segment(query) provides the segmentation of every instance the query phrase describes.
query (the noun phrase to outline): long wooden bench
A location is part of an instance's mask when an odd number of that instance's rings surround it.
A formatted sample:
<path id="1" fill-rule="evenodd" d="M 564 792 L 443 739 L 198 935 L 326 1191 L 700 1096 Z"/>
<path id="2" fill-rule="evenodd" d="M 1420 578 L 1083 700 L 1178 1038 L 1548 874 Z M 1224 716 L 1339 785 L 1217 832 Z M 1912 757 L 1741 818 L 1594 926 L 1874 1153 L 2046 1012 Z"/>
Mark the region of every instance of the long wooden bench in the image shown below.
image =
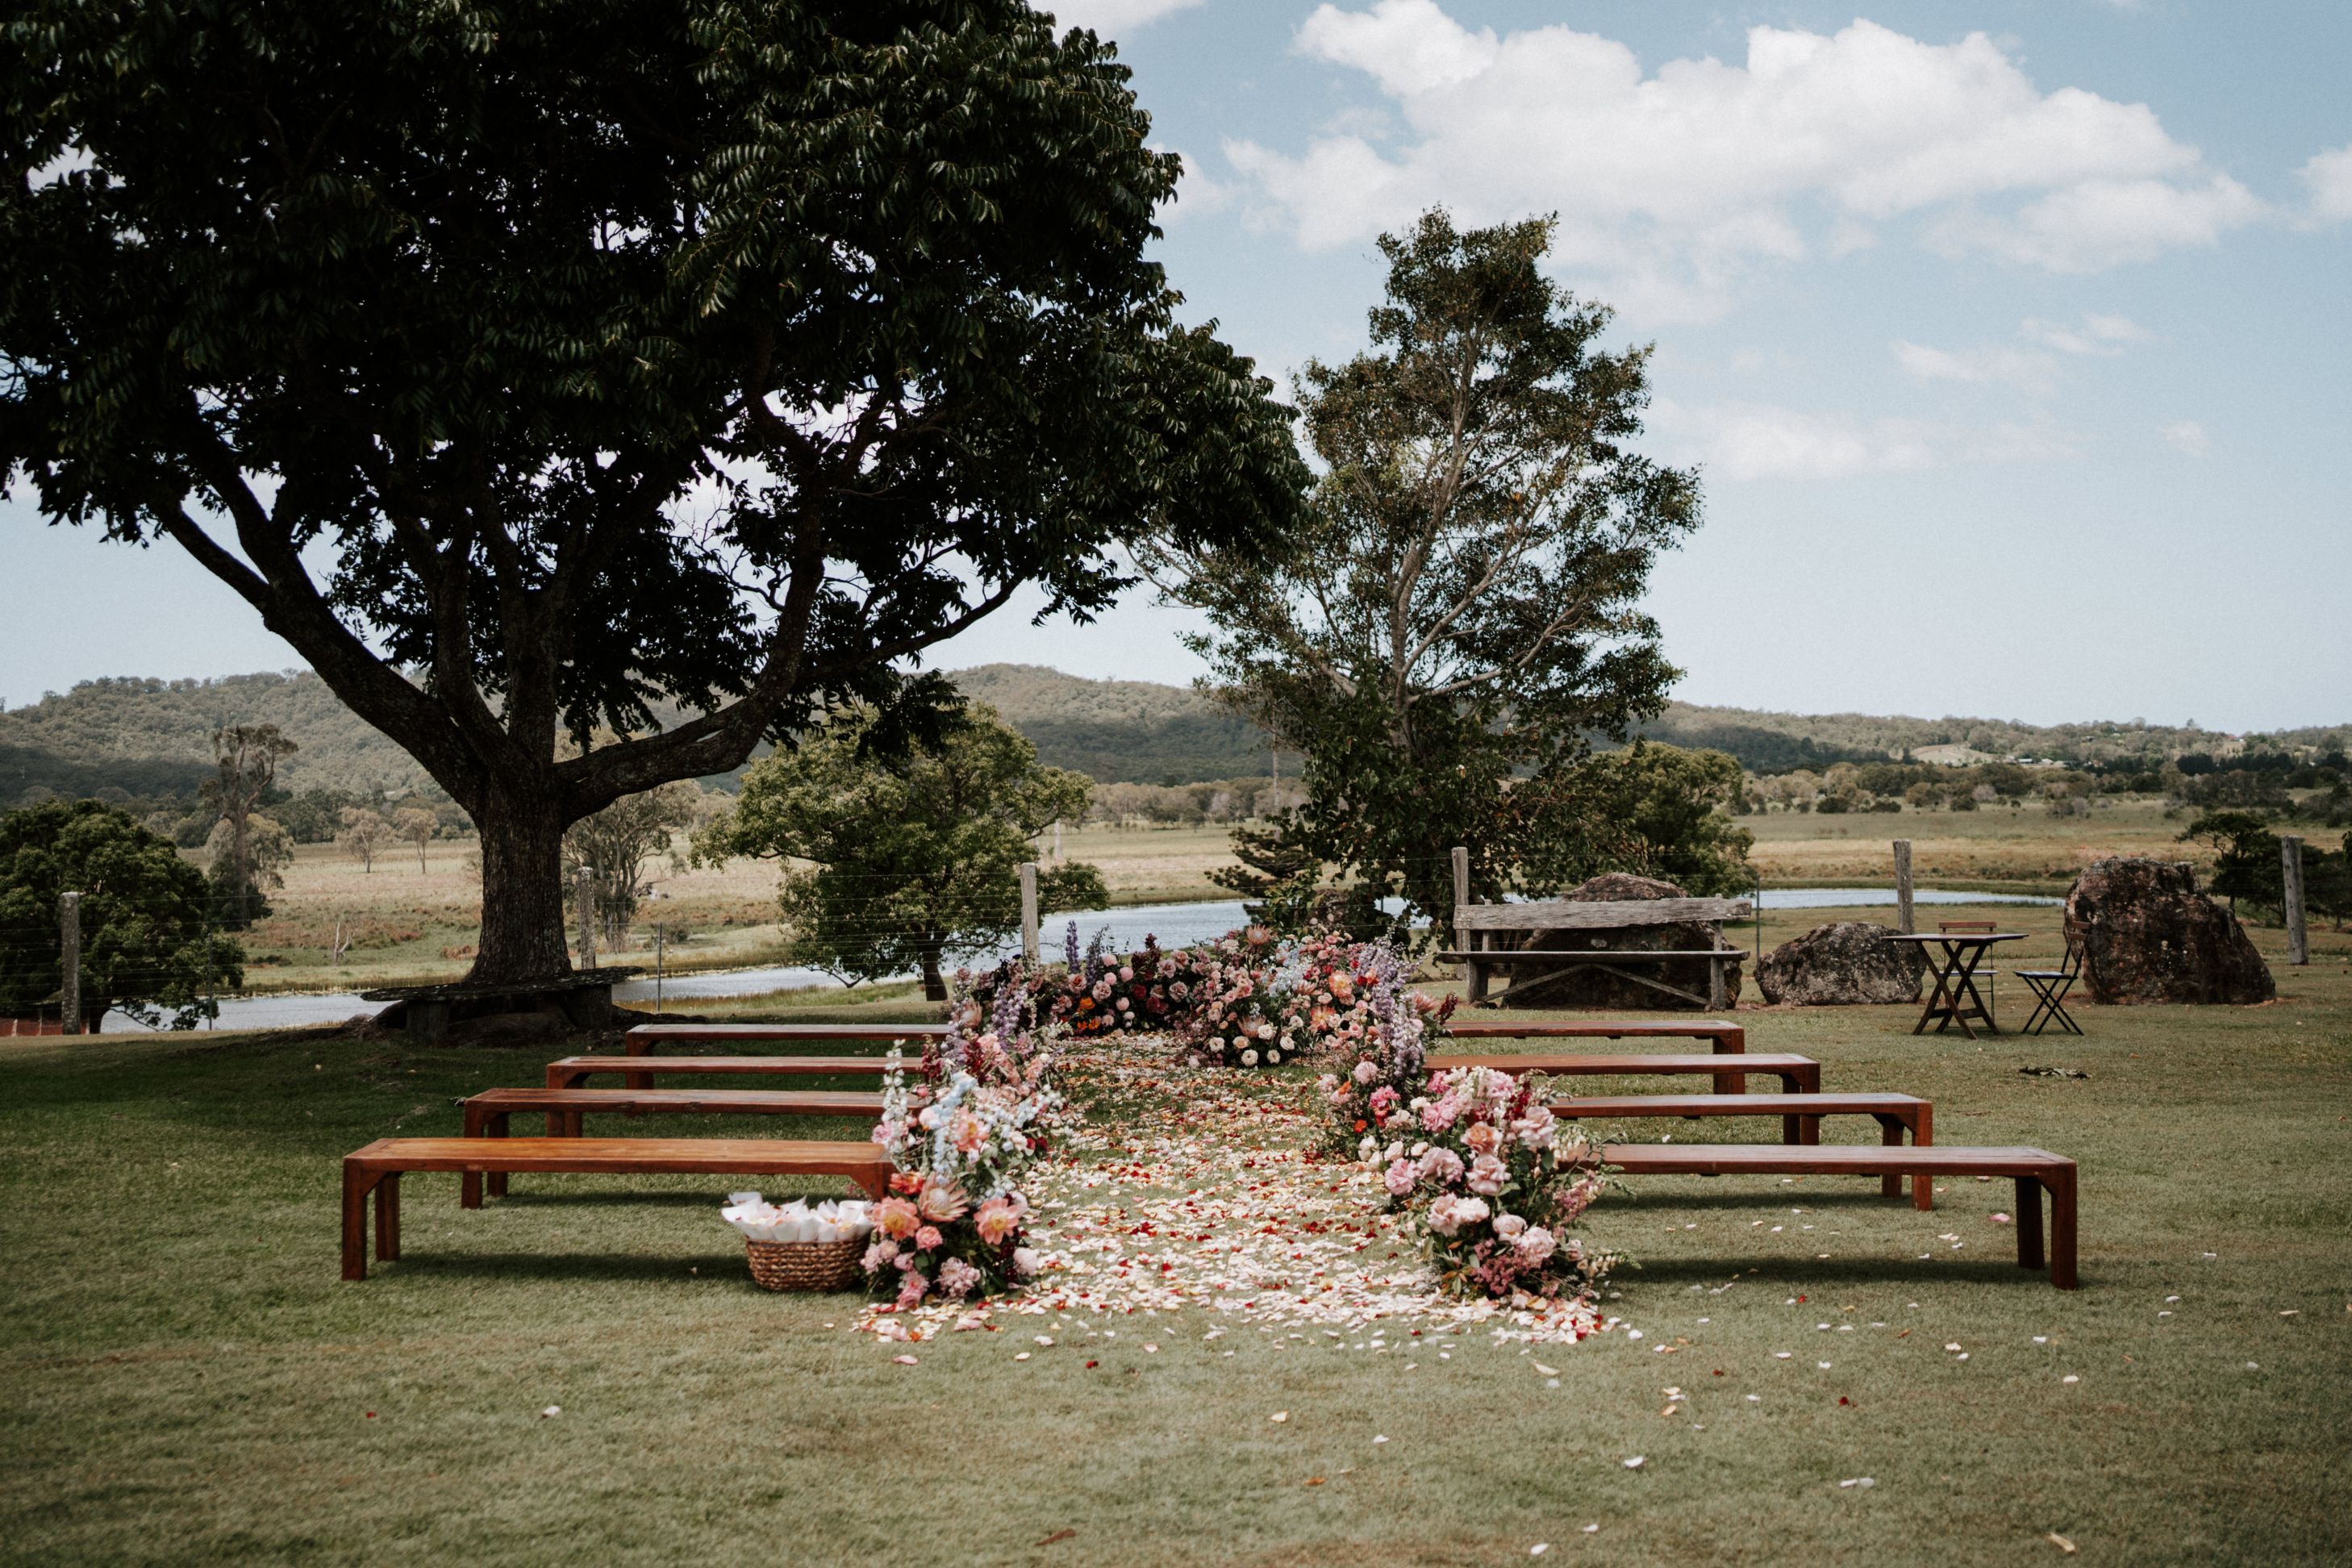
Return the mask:
<path id="1" fill-rule="evenodd" d="M 1426 1058 L 1427 1070 L 1433 1072 L 1476 1065 L 1517 1075 L 1538 1072 L 1558 1076 L 1707 1075 L 1715 1079 L 1719 1093 L 1726 1090 L 1727 1080 L 1742 1080 L 1747 1073 L 1780 1079 L 1783 1092 L 1811 1094 L 1820 1090 L 1820 1065 L 1816 1059 L 1793 1053 L 1743 1053 L 1736 1055 L 1696 1054 L 1517 1055 L 1472 1054 L 1432 1055 Z"/>
<path id="2" fill-rule="evenodd" d="M 1559 1020 L 1489 1021 L 1449 1021 L 1444 1027 L 1445 1039 L 1469 1042 L 1507 1039 L 1629 1039 L 1685 1038 L 1706 1041 L 1716 1055 L 1743 1054 L 1747 1048 L 1744 1026 L 1717 1018 L 1679 1021 L 1620 1020 Z M 1745 1093 L 1745 1076 L 1719 1077 L 1715 1086 L 1717 1092 L 1731 1094 Z"/>
<path id="3" fill-rule="evenodd" d="M 1915 1196 L 1927 1189 L 1940 1176 L 1980 1175 L 2014 1177 L 2017 1192 L 2015 1222 L 2021 1268 L 2043 1267 L 2042 1198 L 2048 1194 L 2051 1283 L 2064 1290 L 2077 1288 L 2076 1166 L 2074 1161 L 2036 1148 L 2007 1147 L 1726 1144 L 1607 1144 L 1601 1149 L 1602 1161 L 1630 1176 L 1666 1174 L 1730 1175 L 1740 1174 L 1867 1175 L 1912 1178 Z"/>
<path id="4" fill-rule="evenodd" d="M 873 1197 L 883 1197 L 892 1168 L 886 1152 L 870 1142 L 703 1139 L 599 1139 L 567 1138 L 404 1138 L 378 1140 L 345 1157 L 342 1173 L 342 1279 L 354 1281 L 366 1278 L 366 1213 L 369 1195 L 375 1197 L 376 1259 L 388 1262 L 400 1257 L 400 1177 L 409 1172 L 626 1173 L 698 1173 L 738 1177 L 830 1175 L 847 1177 Z M 467 1206 L 480 1206 L 478 1192 Z"/>
<path id="5" fill-rule="evenodd" d="M 1933 1143 L 1932 1102 L 1904 1093 L 1866 1092 L 1848 1094 L 1812 1094 L 1573 1097 L 1554 1099 L 1548 1103 L 1554 1114 L 1567 1120 L 1698 1118 L 1780 1115 L 1783 1144 L 1819 1145 L 1821 1118 L 1825 1115 L 1867 1114 L 1880 1122 L 1883 1145 L 1901 1146 L 1906 1130 L 1915 1147 Z M 1916 1207 L 1931 1208 L 1929 1186 L 1915 1178 L 1912 1184 Z M 1881 1184 L 1885 1196 L 1900 1196 L 1903 1177 L 1889 1173 Z"/>
<path id="6" fill-rule="evenodd" d="M 845 1076 L 882 1074 L 887 1063 L 880 1055 L 842 1056 L 752 1056 L 650 1058 L 589 1054 L 562 1058 L 550 1063 L 546 1070 L 547 1089 L 579 1088 L 589 1076 L 619 1074 L 628 1079 L 630 1088 L 645 1088 L 638 1080 L 656 1073 L 663 1075 Z"/>
<path id="7" fill-rule="evenodd" d="M 880 1118 L 884 1097 L 877 1091 L 736 1089 L 529 1089 L 502 1087 L 473 1095 L 463 1102 L 465 1137 L 509 1137 L 513 1114 L 545 1112 L 547 1137 L 582 1137 L 583 1115 L 591 1110 L 635 1116 L 649 1113 L 761 1114 Z M 464 1206 L 478 1206 L 483 1173 L 467 1172 L 463 1177 Z M 488 1173 L 488 1195 L 504 1195 L 509 1189 L 507 1172 Z"/>
<path id="8" fill-rule="evenodd" d="M 696 1024 L 658 1022 L 633 1026 L 623 1037 L 623 1053 L 632 1056 L 656 1054 L 658 1047 L 800 1042 L 833 1045 L 861 1044 L 886 1046 L 893 1042 L 918 1042 L 929 1038 L 946 1038 L 951 1026 L 941 1022 L 900 1025 L 818 1024 Z M 650 1088 L 650 1078 L 635 1074 L 626 1079 L 627 1088 Z M 909 1056 L 920 1050 L 918 1043 Z"/>

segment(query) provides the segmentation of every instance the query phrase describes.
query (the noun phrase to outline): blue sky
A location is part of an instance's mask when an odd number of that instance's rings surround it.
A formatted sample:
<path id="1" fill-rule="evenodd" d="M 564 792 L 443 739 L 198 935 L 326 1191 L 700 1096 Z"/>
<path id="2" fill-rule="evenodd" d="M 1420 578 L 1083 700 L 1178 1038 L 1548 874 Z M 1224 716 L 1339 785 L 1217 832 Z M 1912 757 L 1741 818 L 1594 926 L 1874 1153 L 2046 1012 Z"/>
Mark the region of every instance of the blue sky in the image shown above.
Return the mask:
<path id="1" fill-rule="evenodd" d="M 1700 5 L 1592 0 L 1076 0 L 1056 14 L 1118 37 L 1161 145 L 1184 153 L 1189 174 L 1160 249 L 1193 319 L 1213 317 L 1272 374 L 1357 350 L 1381 277 L 1371 237 L 1439 200 L 1469 223 L 1558 211 L 1559 277 L 1617 309 L 1620 337 L 1656 344 L 1649 450 L 1704 470 L 1706 525 L 1656 573 L 1653 602 L 1688 700 L 1781 709 L 2187 721 L 2232 731 L 2352 719 L 2352 6 L 2095 0 L 1959 4 Z M 0 513 L 0 558 L 16 590 L 0 626 L 0 698 L 16 704 L 97 674 L 220 674 L 294 662 L 225 590 L 163 548 L 143 556 L 47 530 L 18 505 Z M 1005 619 L 966 635 L 942 663 L 1021 658 L 1090 675 L 1182 680 L 1198 668 L 1175 640 L 1185 618 L 1139 599 L 1088 628 Z"/>

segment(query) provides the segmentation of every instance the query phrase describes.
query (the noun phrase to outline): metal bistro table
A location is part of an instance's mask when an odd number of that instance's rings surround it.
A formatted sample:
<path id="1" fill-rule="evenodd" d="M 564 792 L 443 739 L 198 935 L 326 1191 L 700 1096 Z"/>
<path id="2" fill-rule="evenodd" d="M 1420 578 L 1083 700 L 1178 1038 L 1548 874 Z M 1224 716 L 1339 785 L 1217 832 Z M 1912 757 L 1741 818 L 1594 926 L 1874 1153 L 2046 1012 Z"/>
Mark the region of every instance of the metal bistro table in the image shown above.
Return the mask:
<path id="1" fill-rule="evenodd" d="M 1976 1037 L 1968 1021 L 1979 1018 L 1990 1033 L 1999 1034 L 1997 1022 L 1975 985 L 1975 975 L 1986 954 L 1995 943 L 2023 939 L 2025 932 L 1947 933 L 1889 934 L 1885 941 L 1919 944 L 1936 982 L 1927 1006 L 1914 1030 L 1915 1036 L 1925 1032 L 1931 1022 L 1939 1035 L 1955 1024 L 1969 1039 Z M 1942 950 L 1941 963 L 1930 944 Z"/>

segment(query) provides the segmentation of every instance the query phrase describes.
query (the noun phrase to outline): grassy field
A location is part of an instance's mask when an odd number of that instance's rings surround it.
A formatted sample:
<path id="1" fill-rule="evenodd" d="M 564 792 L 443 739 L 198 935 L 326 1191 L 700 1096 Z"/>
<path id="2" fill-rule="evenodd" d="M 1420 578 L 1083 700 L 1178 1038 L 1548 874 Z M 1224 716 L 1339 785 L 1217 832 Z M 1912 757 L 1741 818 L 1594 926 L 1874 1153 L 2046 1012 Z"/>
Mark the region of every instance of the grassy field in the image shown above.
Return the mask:
<path id="1" fill-rule="evenodd" d="M 268 916 L 247 938 L 247 989 L 260 991 L 349 989 L 456 979 L 471 963 L 479 918 L 478 877 L 469 842 L 436 842 L 421 868 L 412 848 L 382 856 L 369 871 L 331 846 L 302 846 Z M 1888 885 L 1892 878 L 1890 838 L 1911 836 L 1919 883 L 1970 890 L 2061 891 L 2080 866 L 2103 855 L 2140 854 L 2209 862 L 2207 848 L 2172 843 L 2180 819 L 2165 817 L 2160 802 L 2103 804 L 2088 817 L 2055 818 L 2036 808 L 1881 816 L 1779 815 L 1741 819 L 1759 839 L 1752 859 L 1767 886 Z M 679 870 L 658 859 L 649 867 L 658 896 L 647 901 L 629 948 L 604 960 L 649 965 L 656 922 L 666 926 L 665 963 L 677 971 L 747 967 L 781 962 L 781 939 L 775 921 L 776 866 L 740 860 L 721 868 Z M 1118 906 L 1230 898 L 1207 879 L 1210 869 L 1234 864 L 1223 826 L 1125 829 L 1097 826 L 1065 833 L 1063 853 L 1099 868 Z M 330 952 L 339 931 L 350 943 L 338 963 Z"/>
<path id="2" fill-rule="evenodd" d="M 454 1178 L 411 1178 L 405 1258 L 360 1286 L 336 1279 L 336 1158 L 375 1136 L 457 1131 L 456 1096 L 531 1080 L 551 1049 L 439 1049 L 393 1037 L 288 1035 L 2 1043 L 13 1090 L 0 1121 L 0 1314 L 8 1342 L 0 1419 L 0 1560 L 28 1563 L 868 1561 L 932 1557 L 982 1563 L 1502 1563 L 1529 1557 L 1631 1563 L 2057 1560 L 2053 1531 L 2103 1563 L 2323 1563 L 2352 1556 L 2343 1491 L 2352 1429 L 2352 949 L 2331 934 L 2310 970 L 2280 969 L 2282 1000 L 2256 1009 L 2084 1009 L 2086 1039 L 1913 1037 L 1909 1009 L 1748 1010 L 1752 1047 L 1817 1055 L 1830 1088 L 1901 1088 L 1934 1098 L 1942 1141 L 2043 1143 L 2083 1162 L 2083 1290 L 2062 1294 L 2014 1267 L 2007 1184 L 1953 1182 L 1928 1215 L 1853 1182 L 1648 1182 L 1593 1211 L 1589 1235 L 1634 1255 L 1608 1306 L 1640 1331 L 1528 1353 L 1466 1334 L 1435 1356 L 1290 1346 L 1244 1328 L 1206 1342 L 1207 1313 L 1059 1324 L 1057 1346 L 1016 1363 L 1027 1332 L 947 1335 L 900 1366 L 895 1347 L 845 1332 L 854 1301 L 754 1290 L 707 1180 L 534 1177 L 482 1212 L 457 1210 Z M 2086 1080 L 2021 1077 L 2039 1064 L 2087 1071 Z M 777 1125 L 709 1121 L 697 1131 L 776 1133 Z M 868 1005 L 912 1016 L 903 994 Z"/>

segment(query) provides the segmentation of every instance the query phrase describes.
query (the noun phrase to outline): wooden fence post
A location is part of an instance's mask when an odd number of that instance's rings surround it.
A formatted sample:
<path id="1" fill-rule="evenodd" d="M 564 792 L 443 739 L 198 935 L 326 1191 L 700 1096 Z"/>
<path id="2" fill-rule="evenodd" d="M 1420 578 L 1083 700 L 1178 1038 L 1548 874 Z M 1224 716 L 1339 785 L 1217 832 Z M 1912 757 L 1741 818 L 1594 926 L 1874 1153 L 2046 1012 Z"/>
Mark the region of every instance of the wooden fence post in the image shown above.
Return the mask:
<path id="1" fill-rule="evenodd" d="M 2284 908 L 2288 946 L 2288 963 L 2292 965 L 2306 965 L 2309 961 L 2303 873 L 2303 838 L 2287 835 L 2282 838 Z"/>
<path id="2" fill-rule="evenodd" d="M 1034 966 L 1039 960 L 1039 920 L 1037 867 L 1034 862 L 1023 864 L 1019 868 L 1021 908 L 1021 934 L 1023 961 Z"/>
<path id="3" fill-rule="evenodd" d="M 60 897 L 60 1002 L 62 1032 L 69 1036 L 82 1033 L 80 970 L 81 952 L 80 913 L 80 892 L 66 890 Z"/>
<path id="4" fill-rule="evenodd" d="M 575 879 L 579 910 L 580 969 L 592 970 L 596 967 L 594 899 L 592 868 L 584 862 L 577 869 Z"/>
<path id="5" fill-rule="evenodd" d="M 1471 902 L 1468 851 L 1466 847 L 1457 846 L 1450 850 L 1454 904 L 1457 910 Z M 1456 977 L 1469 983 L 1471 1000 L 1480 999 L 1483 990 L 1477 984 L 1480 973 L 1473 963 L 1456 964 Z M 1453 921 L 1449 921 L 1454 946 L 1466 950 L 1476 944 L 1477 940 L 1473 934 L 1465 932 Z"/>
<path id="6" fill-rule="evenodd" d="M 1916 928 L 1915 922 L 1912 862 L 1912 842 L 1906 838 L 1893 841 L 1896 906 L 1896 930 L 1901 934 L 1912 934 Z"/>

